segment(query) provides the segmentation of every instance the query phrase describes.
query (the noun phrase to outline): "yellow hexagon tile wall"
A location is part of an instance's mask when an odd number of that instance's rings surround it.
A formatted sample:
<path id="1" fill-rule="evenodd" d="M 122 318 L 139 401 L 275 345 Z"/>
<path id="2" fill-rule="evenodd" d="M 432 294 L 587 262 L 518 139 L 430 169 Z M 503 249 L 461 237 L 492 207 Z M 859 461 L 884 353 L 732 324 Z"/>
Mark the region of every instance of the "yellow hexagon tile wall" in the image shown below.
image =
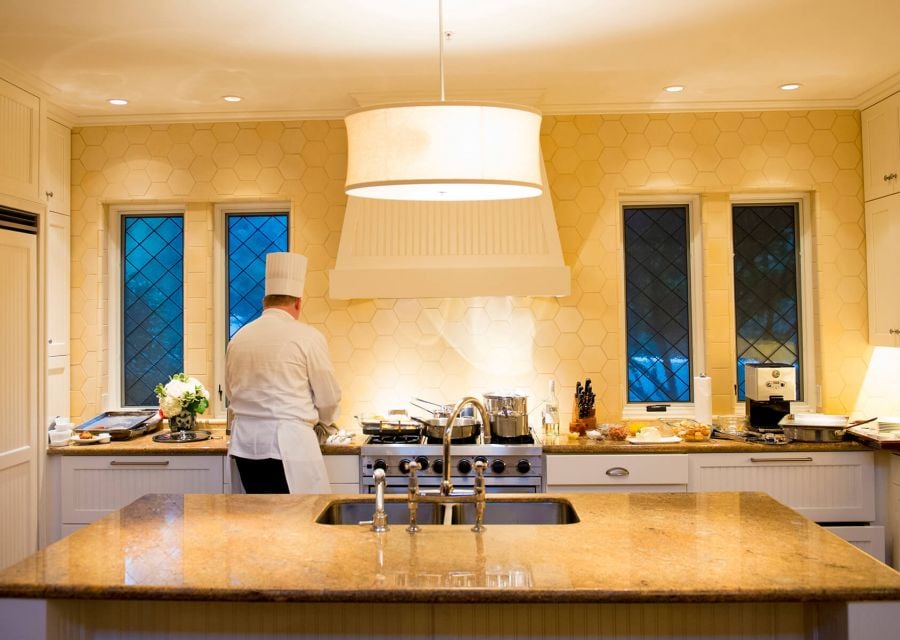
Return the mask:
<path id="1" fill-rule="evenodd" d="M 231 201 L 291 201 L 292 248 L 311 258 L 303 316 L 328 337 L 345 398 L 344 423 L 356 412 L 404 406 L 413 394 L 443 402 L 498 386 L 527 388 L 533 407 L 543 398 L 548 377 L 555 377 L 562 397 L 570 395 L 577 379 L 594 378 L 600 419 L 618 418 L 625 397 L 619 206 L 619 195 L 641 193 L 698 194 L 702 201 L 704 253 L 708 262 L 704 285 L 706 320 L 719 328 L 706 334 L 707 371 L 713 374 L 715 412 L 732 410 L 733 344 L 720 325 L 733 323 L 727 259 L 729 249 L 728 198 L 731 193 L 811 192 L 814 240 L 816 360 L 825 411 L 849 412 L 855 405 L 870 352 L 865 342 L 865 261 L 859 114 L 849 111 L 648 114 L 544 117 L 541 140 L 564 253 L 573 274 L 572 295 L 561 299 L 374 300 L 338 301 L 327 298 L 327 271 L 334 267 L 345 203 L 346 136 L 342 121 L 188 124 L 83 128 L 72 131 L 72 414 L 81 420 L 99 411 L 108 376 L 106 321 L 108 208 L 112 204 L 175 203 L 186 209 L 186 367 L 213 388 L 212 290 L 213 204 Z M 568 421 L 569 402 L 562 401 L 563 421 Z"/>

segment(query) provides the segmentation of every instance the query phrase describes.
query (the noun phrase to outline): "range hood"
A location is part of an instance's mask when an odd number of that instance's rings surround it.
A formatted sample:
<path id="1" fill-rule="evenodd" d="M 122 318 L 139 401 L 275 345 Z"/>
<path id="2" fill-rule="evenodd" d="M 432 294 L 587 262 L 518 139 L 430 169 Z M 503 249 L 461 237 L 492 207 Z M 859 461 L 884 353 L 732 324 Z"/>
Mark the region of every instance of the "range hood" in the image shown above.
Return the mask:
<path id="1" fill-rule="evenodd" d="M 330 297 L 335 299 L 404 298 L 504 296 L 564 296 L 570 293 L 570 270 L 564 263 L 545 170 L 541 165 L 543 193 L 537 197 L 524 199 L 465 202 L 414 202 L 348 197 L 335 269 L 330 272 Z"/>

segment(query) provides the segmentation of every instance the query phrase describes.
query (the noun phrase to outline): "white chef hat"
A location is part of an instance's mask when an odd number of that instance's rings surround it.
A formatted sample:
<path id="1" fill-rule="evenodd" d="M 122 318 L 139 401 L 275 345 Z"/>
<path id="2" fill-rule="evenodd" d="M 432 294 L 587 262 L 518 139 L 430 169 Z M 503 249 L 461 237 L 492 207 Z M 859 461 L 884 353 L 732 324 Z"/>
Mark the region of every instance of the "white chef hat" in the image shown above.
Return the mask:
<path id="1" fill-rule="evenodd" d="M 282 252 L 267 253 L 266 263 L 265 295 L 285 295 L 302 298 L 308 261 L 306 257 L 296 253 Z"/>

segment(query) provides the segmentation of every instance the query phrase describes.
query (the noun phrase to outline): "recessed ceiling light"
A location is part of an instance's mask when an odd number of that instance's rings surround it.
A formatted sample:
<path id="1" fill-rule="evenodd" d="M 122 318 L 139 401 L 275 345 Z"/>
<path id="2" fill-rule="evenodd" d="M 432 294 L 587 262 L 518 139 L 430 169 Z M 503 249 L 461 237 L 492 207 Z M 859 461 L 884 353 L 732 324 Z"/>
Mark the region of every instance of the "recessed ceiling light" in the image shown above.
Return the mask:
<path id="1" fill-rule="evenodd" d="M 109 99 L 108 102 L 109 104 L 119 106 L 127 105 L 128 104 L 128 100 L 122 99 Z"/>
<path id="2" fill-rule="evenodd" d="M 682 92 L 685 88 L 683 85 L 672 85 L 664 88 L 665 91 L 671 93 L 678 93 Z"/>
<path id="3" fill-rule="evenodd" d="M 224 100 L 228 102 L 232 102 L 234 103 L 239 102 L 243 99 L 241 97 L 232 95 L 227 95 L 229 96 L 223 96 L 223 100 Z"/>
<path id="4" fill-rule="evenodd" d="M 788 83 L 780 86 L 780 89 L 786 91 L 791 91 L 799 89 L 802 85 L 798 83 Z"/>

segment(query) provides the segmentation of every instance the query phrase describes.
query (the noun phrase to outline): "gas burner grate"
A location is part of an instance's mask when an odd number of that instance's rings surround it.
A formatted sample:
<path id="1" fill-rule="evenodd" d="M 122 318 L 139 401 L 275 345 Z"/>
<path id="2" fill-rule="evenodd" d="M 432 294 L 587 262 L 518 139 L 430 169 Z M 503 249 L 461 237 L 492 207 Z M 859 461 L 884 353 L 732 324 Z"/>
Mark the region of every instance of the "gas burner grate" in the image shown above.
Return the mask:
<path id="1" fill-rule="evenodd" d="M 397 444 L 420 444 L 421 440 L 421 436 L 417 434 L 383 434 L 381 435 L 372 435 L 368 443 L 369 444 L 380 444 L 384 445 Z"/>
<path id="2" fill-rule="evenodd" d="M 478 444 L 479 440 L 478 433 L 469 437 L 463 438 L 455 438 L 451 439 L 451 444 L 455 445 L 474 444 Z M 443 439 L 441 438 L 426 436 L 426 444 L 439 445 L 443 444 Z"/>
<path id="3" fill-rule="evenodd" d="M 492 436 L 491 441 L 494 444 L 535 444 L 535 439 L 530 433 L 525 435 L 515 436 L 510 437 Z"/>

